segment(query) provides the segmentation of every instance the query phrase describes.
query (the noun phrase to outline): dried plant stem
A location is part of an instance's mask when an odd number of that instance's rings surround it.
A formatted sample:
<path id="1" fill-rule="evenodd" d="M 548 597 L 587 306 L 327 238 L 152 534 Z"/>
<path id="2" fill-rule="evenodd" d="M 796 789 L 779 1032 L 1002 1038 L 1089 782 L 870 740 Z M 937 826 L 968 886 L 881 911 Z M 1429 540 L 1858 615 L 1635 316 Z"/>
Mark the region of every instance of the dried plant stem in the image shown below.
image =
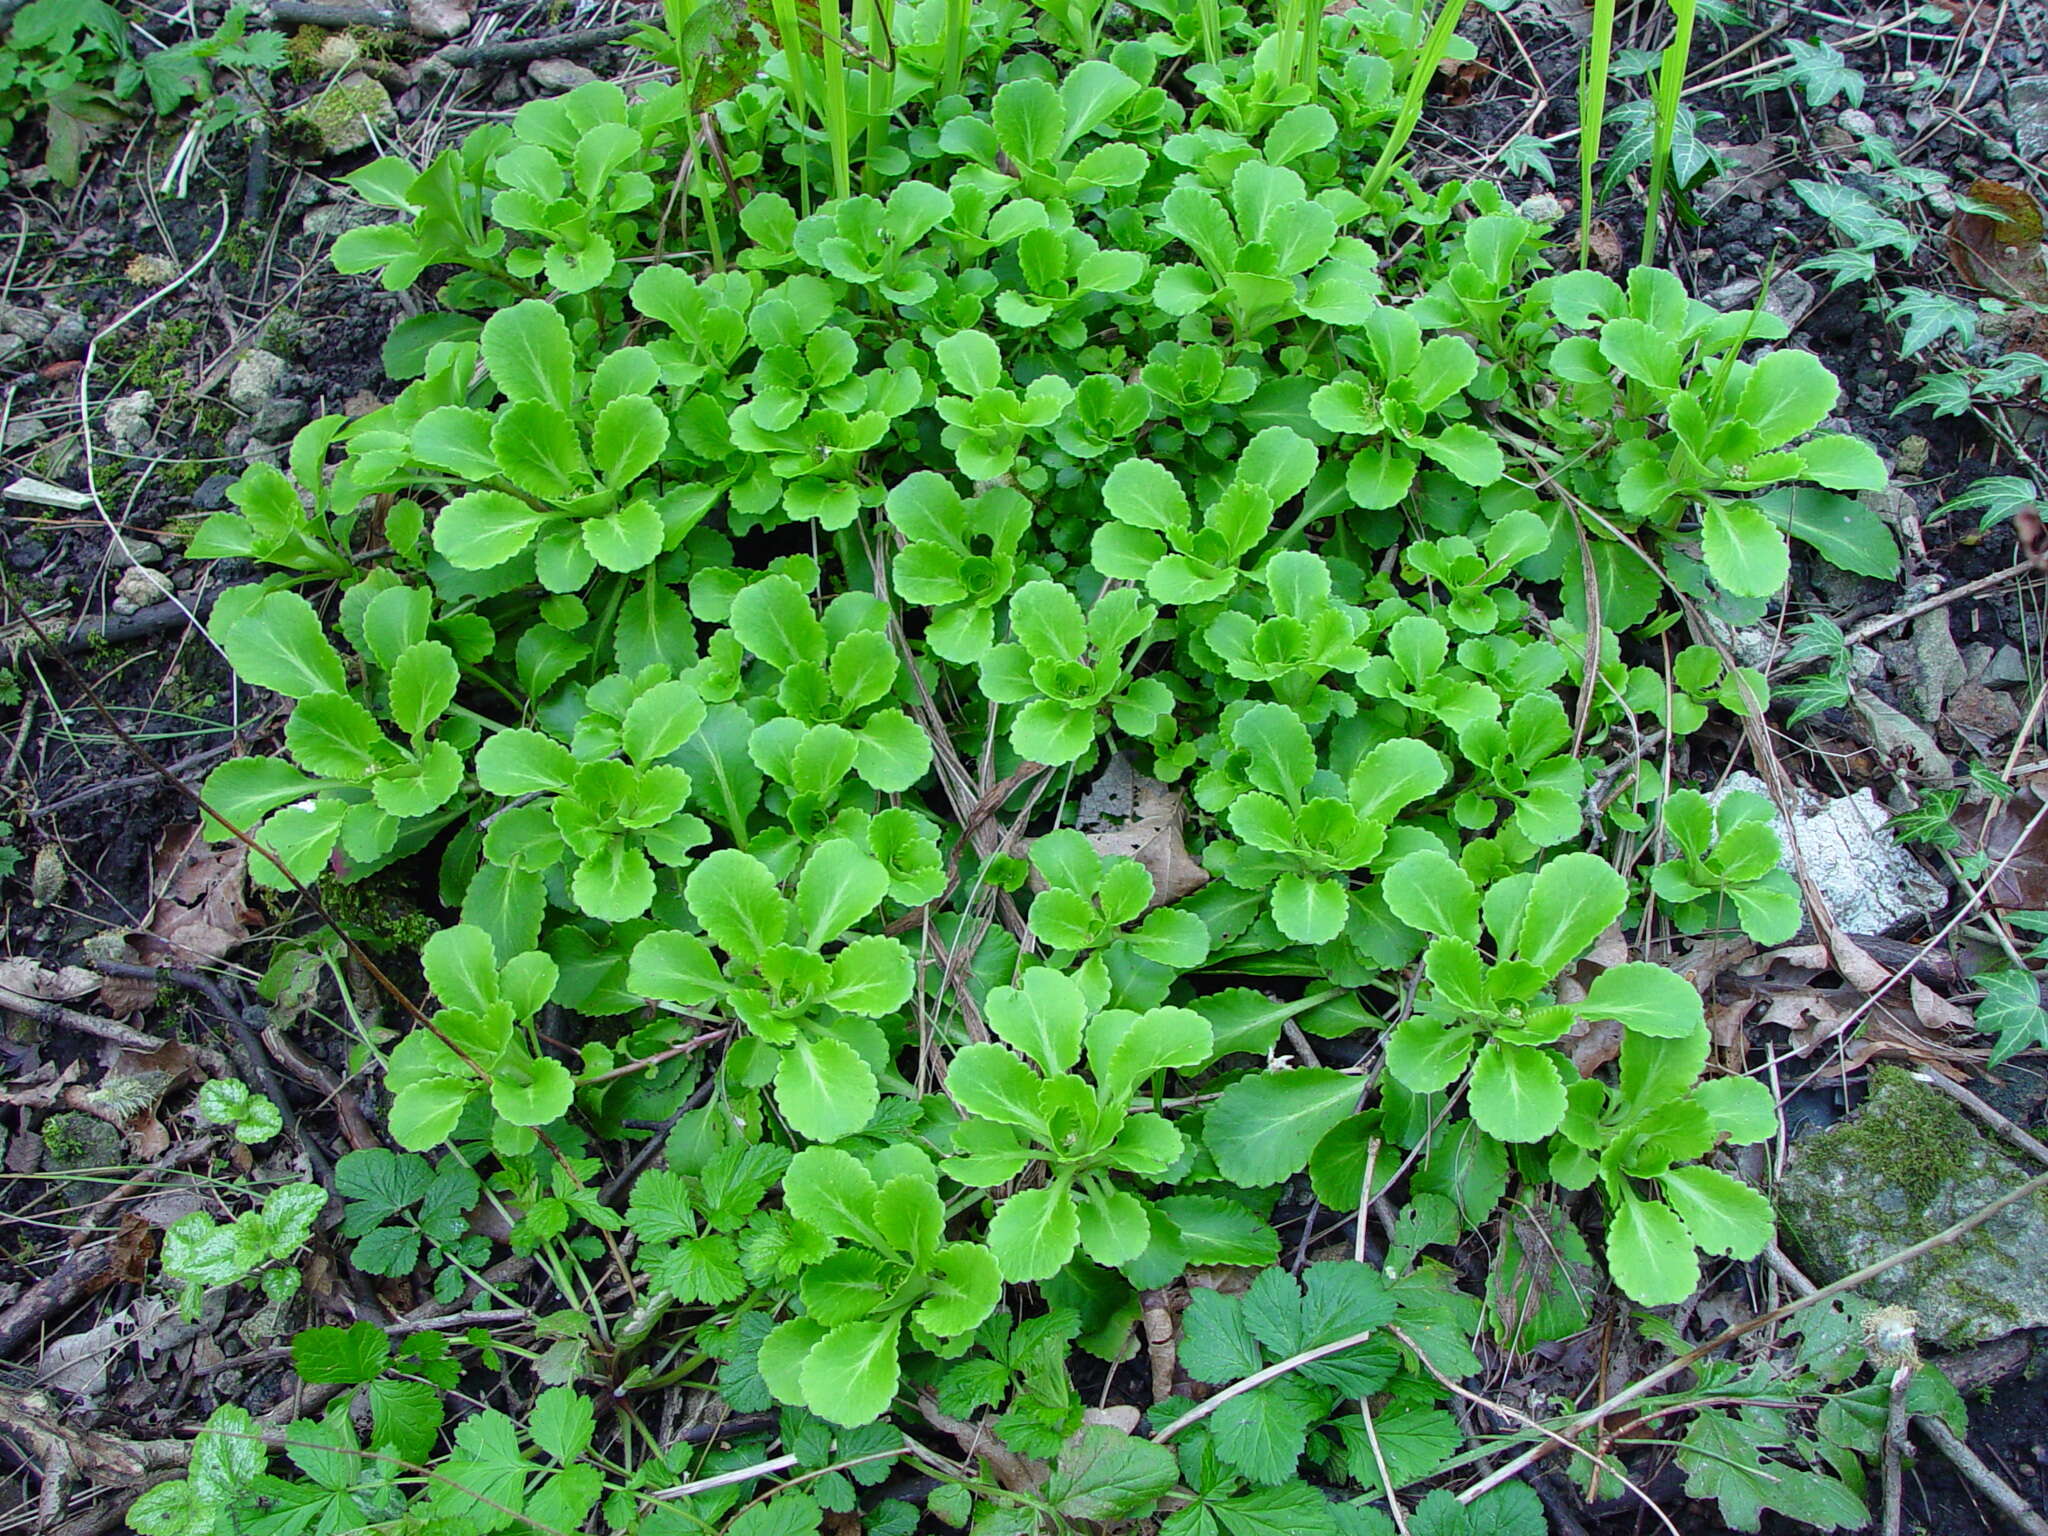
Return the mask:
<path id="1" fill-rule="evenodd" d="M 1782 1321 L 1813 1305 L 1849 1291 L 1894 1268 L 1947 1246 L 2014 1204 L 2048 1190 L 2048 1172 L 2020 1184 L 1947 1228 L 1858 1270 L 1805 1296 L 1728 1328 L 1571 1419 L 1562 1434 L 1574 1434 L 1597 1424 L 1611 1413 L 1646 1396 L 1668 1380 L 1748 1334 Z M 1512 1478 L 1553 1450 L 1552 1442 L 1532 1446 L 1458 1495 L 1460 1503 L 1468 1503 Z"/>
<path id="2" fill-rule="evenodd" d="M 1377 1327 L 1361 1330 L 1332 1342 L 1303 1351 L 1262 1369 L 1225 1388 L 1179 1417 L 1154 1436 L 1155 1441 L 1163 1443 L 1182 1430 L 1203 1419 L 1228 1402 L 1241 1395 L 1308 1364 L 1366 1343 L 1381 1330 Z"/>
<path id="3" fill-rule="evenodd" d="M 2007 1481 L 1985 1463 L 1942 1421 L 1925 1415 L 1917 1415 L 1913 1423 L 1948 1459 L 1959 1474 L 1995 1505 L 2016 1528 L 2027 1536 L 2048 1536 L 2048 1522 L 2025 1501 Z"/>

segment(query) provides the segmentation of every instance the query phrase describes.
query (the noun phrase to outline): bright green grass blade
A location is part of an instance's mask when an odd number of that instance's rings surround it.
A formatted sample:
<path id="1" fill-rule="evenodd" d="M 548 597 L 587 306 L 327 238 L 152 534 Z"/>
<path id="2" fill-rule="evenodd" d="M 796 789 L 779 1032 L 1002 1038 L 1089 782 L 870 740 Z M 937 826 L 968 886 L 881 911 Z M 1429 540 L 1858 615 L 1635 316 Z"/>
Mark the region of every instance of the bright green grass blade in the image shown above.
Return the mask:
<path id="1" fill-rule="evenodd" d="M 1696 12 L 1696 0 L 1671 0 L 1677 26 L 1674 38 L 1662 57 L 1655 104 L 1656 111 L 1655 134 L 1646 203 L 1641 262 L 1645 267 L 1654 263 L 1672 143 L 1689 59 Z"/>
<path id="2" fill-rule="evenodd" d="M 1368 202 L 1375 198 L 1393 172 L 1421 116 L 1427 91 L 1451 44 L 1464 11 L 1467 0 L 1444 0 L 1419 54 L 1400 109 L 1387 140 L 1360 193 Z"/>
<path id="3" fill-rule="evenodd" d="M 1580 178 L 1580 208 L 1579 263 L 1582 268 L 1590 263 L 1591 228 L 1594 210 L 1594 175 L 1601 151 L 1601 137 L 1610 76 L 1616 0 L 1594 0 L 1590 53 L 1582 75 L 1580 95 L 1581 126 L 1579 150 Z"/>

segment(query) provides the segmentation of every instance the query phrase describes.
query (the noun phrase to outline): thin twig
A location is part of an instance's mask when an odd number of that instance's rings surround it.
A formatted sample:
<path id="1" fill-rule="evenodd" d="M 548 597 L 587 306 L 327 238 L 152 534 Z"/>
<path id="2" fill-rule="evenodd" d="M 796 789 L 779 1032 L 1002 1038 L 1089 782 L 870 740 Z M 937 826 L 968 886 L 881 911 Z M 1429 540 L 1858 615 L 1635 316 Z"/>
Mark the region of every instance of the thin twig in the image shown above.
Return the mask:
<path id="1" fill-rule="evenodd" d="M 1224 1404 L 1241 1395 L 1308 1364 L 1366 1343 L 1380 1330 L 1369 1328 L 1346 1336 L 1338 1340 L 1303 1351 L 1262 1369 L 1225 1388 L 1180 1416 L 1154 1436 L 1156 1442 L 1163 1443 L 1182 1430 L 1206 1417 Z"/>
<path id="2" fill-rule="evenodd" d="M 2048 1146 L 1966 1088 L 1949 1080 L 1939 1073 L 1914 1072 L 1914 1079 L 1933 1087 L 1947 1095 L 1981 1119 L 2007 1141 L 2048 1166 Z"/>
<path id="3" fill-rule="evenodd" d="M 1994 1504 L 2017 1529 L 2029 1536 L 2048 1536 L 2048 1521 L 2028 1505 L 2006 1480 L 1986 1464 L 1940 1420 L 1927 1415 L 1915 1415 L 1913 1424 L 1947 1457 L 1958 1473 Z"/>

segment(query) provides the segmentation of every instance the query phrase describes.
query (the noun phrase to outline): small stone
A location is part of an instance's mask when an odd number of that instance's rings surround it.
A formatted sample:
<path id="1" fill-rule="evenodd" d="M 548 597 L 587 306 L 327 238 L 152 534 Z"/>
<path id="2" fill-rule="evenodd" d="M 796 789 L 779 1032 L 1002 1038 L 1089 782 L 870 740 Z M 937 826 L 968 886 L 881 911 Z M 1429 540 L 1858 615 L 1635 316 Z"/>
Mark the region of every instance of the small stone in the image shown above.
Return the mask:
<path id="1" fill-rule="evenodd" d="M 39 344 L 47 337 L 54 323 L 55 317 L 42 311 L 29 309 L 9 303 L 0 303 L 0 330 L 30 344 Z"/>
<path id="2" fill-rule="evenodd" d="M 1947 703 L 1941 722 L 1951 727 L 1967 741 L 1974 737 L 1981 751 L 1994 744 L 2006 742 L 2022 723 L 2019 708 L 2010 695 L 1972 682 L 1960 688 Z"/>
<path id="3" fill-rule="evenodd" d="M 1524 200 L 1516 209 L 1518 216 L 1539 224 L 1548 225 L 1558 223 L 1567 213 L 1566 205 L 1553 193 L 1539 192 Z"/>
<path id="4" fill-rule="evenodd" d="M 1765 311 L 1781 320 L 1794 330 L 1814 308 L 1817 290 L 1810 281 L 1792 271 L 1780 271 L 1773 276 L 1770 292 L 1764 303 Z M 1760 279 L 1752 277 L 1737 280 L 1708 294 L 1705 299 L 1711 306 L 1724 312 L 1732 312 L 1753 306 L 1762 286 Z"/>
<path id="5" fill-rule="evenodd" d="M 47 907 L 61 898 L 69 885 L 70 877 L 61 852 L 54 843 L 47 843 L 37 849 L 32 865 L 30 882 L 31 904 L 37 908 Z"/>
<path id="6" fill-rule="evenodd" d="M 396 113 L 385 87 L 359 70 L 337 81 L 286 116 L 286 125 L 294 132 L 305 152 L 318 159 L 351 153 L 371 145 L 376 135 L 396 124 Z"/>
<path id="7" fill-rule="evenodd" d="M 386 210 L 356 203 L 328 203 L 310 209 L 301 219 L 301 231 L 306 237 L 324 242 L 352 229 L 386 221 L 388 217 Z"/>
<path id="8" fill-rule="evenodd" d="M 1946 610 L 1935 610 L 1921 616 L 1913 625 L 1913 649 L 1918 675 L 1913 701 L 1927 721 L 1937 720 L 1948 697 L 1964 684 L 1967 674 L 1961 653 L 1951 633 Z"/>
<path id="9" fill-rule="evenodd" d="M 42 343 L 42 353 L 46 360 L 54 362 L 75 360 L 83 356 L 91 338 L 89 327 L 83 316 L 74 312 L 60 311 Z"/>
<path id="10" fill-rule="evenodd" d="M 177 264 L 165 256 L 154 253 L 138 253 L 125 265 L 124 275 L 129 282 L 144 288 L 154 288 L 164 286 L 176 278 L 180 269 Z"/>
<path id="11" fill-rule="evenodd" d="M 0 365 L 4 365 L 16 356 L 26 350 L 28 345 L 21 337 L 5 332 L 0 332 Z"/>
<path id="12" fill-rule="evenodd" d="M 1951 1100 L 1897 1067 L 1880 1067 L 1873 1076 L 1873 1093 L 1852 1116 L 1795 1144 L 1777 1196 L 1788 1245 L 1816 1280 L 1829 1283 L 1952 1226 L 2025 1181 L 2031 1173 L 1978 1130 Z M 1921 1342 L 1942 1350 L 1965 1348 L 2048 1323 L 2048 1269 L 2038 1259 L 2048 1248 L 2048 1192 L 2009 1206 L 1950 1244 L 1856 1287 L 1867 1300 L 1914 1308 Z"/>
<path id="13" fill-rule="evenodd" d="M 1941 909 L 1947 904 L 1948 890 L 1899 845 L 1886 826 L 1890 818 L 1867 786 L 1856 794 L 1832 800 L 1809 791 L 1797 790 L 1789 829 L 1782 808 L 1772 824 L 1786 850 L 1781 866 L 1791 871 L 1793 832 L 1810 878 L 1846 932 L 1877 937 Z M 1723 788 L 1747 790 L 1768 797 L 1768 787 L 1753 775 L 1737 771 L 1727 777 Z"/>
<path id="14" fill-rule="evenodd" d="M 293 434 L 311 418 L 311 411 L 304 401 L 287 397 L 276 397 L 268 400 L 253 413 L 248 424 L 252 437 L 271 442 L 281 441 Z"/>
<path id="15" fill-rule="evenodd" d="M 123 534 L 110 541 L 108 555 L 110 563 L 119 570 L 140 567 L 151 568 L 161 566 L 165 560 L 164 552 L 159 545 L 131 534 Z"/>
<path id="16" fill-rule="evenodd" d="M 210 511 L 221 510 L 227 503 L 227 492 L 236 482 L 237 476 L 223 472 L 211 475 L 198 486 L 193 495 L 194 505 L 201 510 Z"/>
<path id="17" fill-rule="evenodd" d="M 362 58 L 363 50 L 361 42 L 347 32 L 338 32 L 327 35 L 313 57 L 313 65 L 322 75 L 340 75 L 355 67 Z"/>
<path id="18" fill-rule="evenodd" d="M 598 79 L 594 71 L 571 60 L 557 58 L 536 60 L 529 64 L 526 73 L 533 83 L 549 91 L 567 91 Z"/>
<path id="19" fill-rule="evenodd" d="M 1851 108 L 1841 112 L 1837 120 L 1842 129 L 1860 139 L 1865 139 L 1873 136 L 1878 132 L 1876 121 L 1870 114 L 1859 109 Z"/>
<path id="20" fill-rule="evenodd" d="M 130 613 L 163 600 L 172 590 L 172 583 L 160 573 L 141 567 L 130 567 L 121 577 L 116 587 L 114 602 L 117 608 L 124 603 L 128 604 Z"/>
<path id="21" fill-rule="evenodd" d="M 1882 761 L 1890 766 L 1904 768 L 1928 783 L 1944 783 L 1953 776 L 1953 766 L 1925 727 L 1872 694 L 1858 690 L 1852 700 L 1852 710 L 1863 725 L 1866 737 Z M 1853 930 L 1871 933 L 1879 930 Z"/>
<path id="22" fill-rule="evenodd" d="M 49 558 L 49 547 L 44 540 L 31 536 L 15 539 L 9 543 L 6 557 L 8 566 L 15 571 L 24 573 L 36 571 Z"/>
<path id="23" fill-rule="evenodd" d="M 2030 683 L 2031 679 L 2026 658 L 2017 647 L 2008 645 L 2000 648 L 1993 654 L 1980 680 L 1988 685 L 2018 685 Z"/>
<path id="24" fill-rule="evenodd" d="M 147 441 L 151 434 L 156 404 L 155 396 L 148 390 L 139 390 L 110 400 L 104 409 L 103 422 L 107 435 L 117 449 L 133 451 Z"/>
<path id="25" fill-rule="evenodd" d="M 2048 156 L 2048 75 L 2009 82 L 2006 88 L 2006 104 L 2015 136 L 2015 145 L 2021 158 L 2032 162 Z"/>
<path id="26" fill-rule="evenodd" d="M 1931 446 L 1926 437 L 1915 434 L 1901 440 L 1896 449 L 1894 467 L 1897 474 L 1908 476 L 1918 475 L 1925 468 L 1930 456 Z"/>
<path id="27" fill-rule="evenodd" d="M 230 404 L 246 414 L 253 414 L 275 396 L 282 382 L 287 366 L 283 358 L 261 348 L 249 350 L 235 365 L 225 390 Z"/>
<path id="28" fill-rule="evenodd" d="M 407 11 L 412 29 L 424 36 L 442 40 L 458 37 L 469 31 L 475 0 L 408 0 Z"/>

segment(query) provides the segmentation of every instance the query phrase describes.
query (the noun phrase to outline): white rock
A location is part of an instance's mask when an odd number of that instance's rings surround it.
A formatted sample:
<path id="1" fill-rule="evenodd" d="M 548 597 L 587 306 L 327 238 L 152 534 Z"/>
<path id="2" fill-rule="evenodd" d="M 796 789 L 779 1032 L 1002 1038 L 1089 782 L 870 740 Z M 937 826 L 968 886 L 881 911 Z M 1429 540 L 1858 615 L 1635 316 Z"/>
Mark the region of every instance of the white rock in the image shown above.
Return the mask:
<path id="1" fill-rule="evenodd" d="M 103 416 L 103 425 L 114 446 L 124 451 L 136 449 L 150 437 L 157 400 L 149 390 L 139 390 L 110 400 L 106 405 Z"/>
<path id="2" fill-rule="evenodd" d="M 1832 799 L 1800 789 L 1790 830 L 1782 813 L 1772 823 L 1787 851 L 1781 867 L 1792 871 L 1792 834 L 1796 838 L 1809 877 L 1829 905 L 1842 929 L 1852 935 L 1879 936 L 1944 909 L 1949 893 L 1885 828 L 1890 817 L 1867 786 L 1853 795 Z M 1729 775 L 1724 789 L 1741 789 L 1769 797 L 1766 784 L 1751 774 L 1739 772 Z"/>
<path id="3" fill-rule="evenodd" d="M 160 573 L 139 566 L 130 568 L 123 573 L 117 585 L 114 600 L 117 608 L 123 604 L 131 605 L 130 611 L 151 605 L 165 599 L 172 590 L 171 581 Z"/>
<path id="4" fill-rule="evenodd" d="M 287 366 L 283 358 L 260 348 L 250 350 L 235 364 L 226 388 L 228 401 L 243 413 L 252 413 L 276 395 L 281 385 Z"/>

